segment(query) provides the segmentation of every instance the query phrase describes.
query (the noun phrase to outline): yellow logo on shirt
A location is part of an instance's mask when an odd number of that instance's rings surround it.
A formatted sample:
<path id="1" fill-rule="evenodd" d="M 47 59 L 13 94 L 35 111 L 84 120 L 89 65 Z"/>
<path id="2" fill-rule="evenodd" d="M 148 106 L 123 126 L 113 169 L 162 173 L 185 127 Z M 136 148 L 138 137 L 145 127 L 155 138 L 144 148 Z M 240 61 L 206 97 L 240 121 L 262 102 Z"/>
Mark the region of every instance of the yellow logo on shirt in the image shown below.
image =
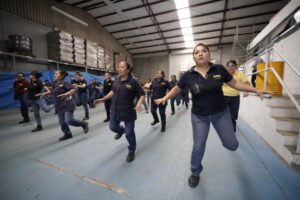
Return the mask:
<path id="1" fill-rule="evenodd" d="M 111 84 L 112 83 L 108 83 L 109 87 Z"/>
<path id="2" fill-rule="evenodd" d="M 63 84 L 60 84 L 59 87 L 63 87 Z"/>
<path id="3" fill-rule="evenodd" d="M 213 75 L 213 78 L 216 79 L 221 79 L 221 75 Z"/>
<path id="4" fill-rule="evenodd" d="M 164 83 L 160 83 L 163 85 L 167 84 L 163 82 Z"/>
<path id="5" fill-rule="evenodd" d="M 133 87 L 131 85 L 127 84 L 126 83 L 126 88 L 131 89 Z"/>

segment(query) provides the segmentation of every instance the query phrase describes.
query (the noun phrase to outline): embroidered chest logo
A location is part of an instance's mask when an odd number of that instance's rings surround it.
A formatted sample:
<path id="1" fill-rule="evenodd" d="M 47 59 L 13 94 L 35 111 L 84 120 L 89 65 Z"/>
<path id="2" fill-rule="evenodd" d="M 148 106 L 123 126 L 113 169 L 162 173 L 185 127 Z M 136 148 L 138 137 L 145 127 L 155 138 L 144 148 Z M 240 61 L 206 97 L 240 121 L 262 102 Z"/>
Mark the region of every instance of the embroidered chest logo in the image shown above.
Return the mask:
<path id="1" fill-rule="evenodd" d="M 221 75 L 213 75 L 213 78 L 216 79 L 221 79 Z"/>
<path id="2" fill-rule="evenodd" d="M 111 83 L 108 83 L 109 86 L 111 86 Z"/>
<path id="3" fill-rule="evenodd" d="M 126 84 L 126 88 L 128 89 L 132 89 L 132 86 L 128 84 Z"/>
<path id="4" fill-rule="evenodd" d="M 163 85 L 167 84 L 163 82 L 161 84 Z"/>
<path id="5" fill-rule="evenodd" d="M 59 84 L 59 87 L 63 87 L 63 84 Z"/>

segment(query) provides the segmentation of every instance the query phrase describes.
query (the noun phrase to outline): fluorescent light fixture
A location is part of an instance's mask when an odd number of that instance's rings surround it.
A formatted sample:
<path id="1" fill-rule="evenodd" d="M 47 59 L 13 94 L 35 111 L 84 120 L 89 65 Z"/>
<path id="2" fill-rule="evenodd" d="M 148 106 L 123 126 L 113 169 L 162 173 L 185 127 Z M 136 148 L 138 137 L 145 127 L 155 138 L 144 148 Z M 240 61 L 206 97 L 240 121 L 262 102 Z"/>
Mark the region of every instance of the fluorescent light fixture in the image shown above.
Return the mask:
<path id="1" fill-rule="evenodd" d="M 184 35 L 183 38 L 184 36 L 184 41 L 194 41 L 193 35 Z"/>
<path id="2" fill-rule="evenodd" d="M 56 6 L 51 6 L 51 9 L 65 16 L 65 17 L 69 17 L 67 18 L 74 20 L 72 21 L 76 21 L 76 22 L 81 24 L 82 25 L 87 26 L 89 25 L 85 22 L 75 17 L 64 11 L 60 9 L 55 7 Z"/>
<path id="3" fill-rule="evenodd" d="M 183 35 L 188 35 L 193 34 L 192 28 L 190 27 L 185 27 L 187 28 L 182 28 L 181 31 Z"/>
<path id="4" fill-rule="evenodd" d="M 185 46 L 188 48 L 191 48 L 195 46 L 195 45 L 194 41 L 187 41 L 189 42 L 185 42 Z"/>
<path id="5" fill-rule="evenodd" d="M 190 12 L 189 8 L 185 8 L 183 9 L 177 10 L 177 12 L 179 19 L 191 18 L 190 17 Z"/>
<path id="6" fill-rule="evenodd" d="M 192 28 L 191 17 L 189 8 L 189 4 L 188 0 L 174 0 L 176 8 L 177 8 L 177 12 L 181 29 L 182 34 L 185 42 L 185 47 L 188 48 L 192 48 L 196 45 L 195 44 L 193 36 L 193 32 Z"/>
<path id="7" fill-rule="evenodd" d="M 184 8 L 189 6 L 188 0 L 174 0 L 176 8 L 177 9 L 179 9 Z"/>
<path id="8" fill-rule="evenodd" d="M 180 20 L 180 24 L 181 28 L 191 27 L 191 21 L 189 17 L 188 19 Z"/>

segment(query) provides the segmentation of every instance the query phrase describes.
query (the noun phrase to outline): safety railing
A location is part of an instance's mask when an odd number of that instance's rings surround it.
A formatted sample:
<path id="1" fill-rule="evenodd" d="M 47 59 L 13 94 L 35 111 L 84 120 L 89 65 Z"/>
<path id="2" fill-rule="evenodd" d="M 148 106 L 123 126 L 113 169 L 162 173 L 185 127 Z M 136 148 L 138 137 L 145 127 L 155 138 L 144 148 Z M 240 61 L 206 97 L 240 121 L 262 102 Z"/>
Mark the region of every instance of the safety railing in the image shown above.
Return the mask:
<path id="1" fill-rule="evenodd" d="M 267 73 L 268 71 L 272 71 L 275 76 L 282 86 L 286 91 L 288 96 L 291 100 L 295 106 L 299 113 L 300 113 L 300 106 L 295 97 L 284 82 L 283 81 L 280 76 L 275 69 L 272 66 L 268 68 L 254 73 L 247 74 L 246 76 L 251 76 L 255 74 L 258 74 L 263 72 L 265 73 L 264 80 L 265 82 L 267 79 Z M 299 133 L 297 141 L 296 153 L 300 153 L 300 129 L 298 133 Z M 264 90 L 266 89 L 264 86 Z M 265 65 L 266 67 L 268 66 L 266 65 Z"/>

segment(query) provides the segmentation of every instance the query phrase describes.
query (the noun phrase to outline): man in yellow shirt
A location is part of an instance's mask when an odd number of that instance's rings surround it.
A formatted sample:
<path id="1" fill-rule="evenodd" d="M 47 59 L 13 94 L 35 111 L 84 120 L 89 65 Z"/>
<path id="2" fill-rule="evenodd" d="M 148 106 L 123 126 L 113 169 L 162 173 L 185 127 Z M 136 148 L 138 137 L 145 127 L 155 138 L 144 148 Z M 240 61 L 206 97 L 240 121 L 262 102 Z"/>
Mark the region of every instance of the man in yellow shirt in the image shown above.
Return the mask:
<path id="1" fill-rule="evenodd" d="M 238 117 L 239 106 L 240 102 L 240 96 L 239 91 L 236 90 L 232 88 L 228 85 L 224 83 L 222 88 L 225 99 L 227 102 L 230 109 L 231 116 L 233 124 L 234 130 L 236 133 L 236 121 Z M 239 72 L 237 71 L 238 67 L 236 62 L 235 60 L 231 60 L 227 63 L 226 67 L 227 71 L 233 76 L 233 78 L 245 83 L 246 84 L 250 85 L 249 81 L 248 83 L 248 78 L 241 72 Z M 244 97 L 248 96 L 248 93 L 246 93 L 245 92 Z"/>

